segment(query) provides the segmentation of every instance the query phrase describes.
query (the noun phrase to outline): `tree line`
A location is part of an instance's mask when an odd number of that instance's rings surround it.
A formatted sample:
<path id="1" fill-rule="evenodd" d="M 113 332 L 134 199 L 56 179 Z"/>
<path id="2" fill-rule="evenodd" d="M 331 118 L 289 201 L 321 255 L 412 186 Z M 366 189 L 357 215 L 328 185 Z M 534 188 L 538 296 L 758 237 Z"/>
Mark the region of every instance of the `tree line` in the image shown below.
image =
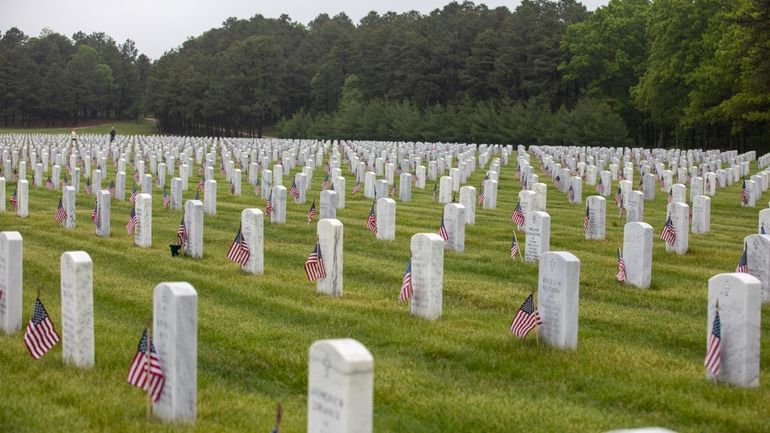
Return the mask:
<path id="1" fill-rule="evenodd" d="M 50 32 L 33 39 L 7 32 L 0 41 L 0 94 L 3 118 L 74 119 L 97 116 L 131 116 L 141 112 L 154 115 L 164 132 L 191 135 L 261 135 L 266 127 L 285 137 L 392 139 L 559 144 L 595 144 L 761 148 L 770 128 L 770 0 L 612 0 L 592 13 L 575 0 L 524 0 L 513 10 L 455 1 L 429 13 L 370 13 L 355 24 L 344 14 L 318 16 L 305 26 L 284 15 L 274 20 L 257 15 L 249 19 L 232 18 L 173 49 L 152 64 L 137 54 L 130 41 L 118 46 L 103 34 L 75 35 L 72 41 Z"/>
<path id="2" fill-rule="evenodd" d="M 59 122 L 63 125 L 96 118 L 106 119 L 115 117 L 134 118 L 143 113 L 143 95 L 151 65 L 149 58 L 138 52 L 133 41 L 127 40 L 119 45 L 104 33 L 86 34 L 80 31 L 70 38 L 46 29 L 37 37 L 29 37 L 15 27 L 6 31 L 0 38 L 0 116 L 5 126 L 16 125 L 31 126 L 34 121 L 44 122 L 48 126 Z"/>

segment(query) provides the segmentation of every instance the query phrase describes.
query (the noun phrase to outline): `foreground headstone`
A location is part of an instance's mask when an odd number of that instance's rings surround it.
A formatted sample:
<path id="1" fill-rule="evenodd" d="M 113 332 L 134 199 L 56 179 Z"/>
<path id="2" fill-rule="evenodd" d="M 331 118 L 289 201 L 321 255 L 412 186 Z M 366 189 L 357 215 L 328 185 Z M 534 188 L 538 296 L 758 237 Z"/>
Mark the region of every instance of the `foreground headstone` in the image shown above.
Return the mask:
<path id="1" fill-rule="evenodd" d="M 185 255 L 194 258 L 203 258 L 204 208 L 204 204 L 199 200 L 186 200 L 185 207 L 184 219 L 187 238 L 185 246 Z"/>
<path id="2" fill-rule="evenodd" d="M 462 204 L 456 203 L 451 203 L 444 206 L 444 221 L 448 237 L 444 247 L 448 250 L 461 252 L 464 251 L 465 227 L 465 222 L 466 218 L 465 213 L 465 208 Z"/>
<path id="3" fill-rule="evenodd" d="M 326 273 L 326 277 L 317 280 L 317 292 L 332 296 L 342 297 L 343 293 L 343 223 L 337 219 L 321 219 L 317 225 L 317 234 L 324 263 Z"/>
<path id="4" fill-rule="evenodd" d="M 309 351 L 308 384 L 308 408 L 307 433 L 372 433 L 374 383 L 373 358 L 370 352 L 357 340 L 347 339 L 321 340 L 314 342 Z"/>
<path id="5" fill-rule="evenodd" d="M 65 364 L 72 364 L 79 367 L 90 367 L 94 365 L 94 340 L 93 297 L 92 271 L 93 265 L 90 257 L 85 251 L 76 251 L 72 252 L 65 252 L 61 257 L 60 263 L 61 281 L 62 333 L 62 355 Z"/>
<path id="6" fill-rule="evenodd" d="M 95 231 L 97 236 L 104 237 L 109 237 L 111 228 L 110 222 L 111 212 L 111 196 L 108 190 L 96 190 L 96 205 L 97 211 L 95 225 Z"/>
<path id="7" fill-rule="evenodd" d="M 742 387 L 759 387 L 761 300 L 760 289 L 762 283 L 753 276 L 743 273 L 723 273 L 710 278 L 708 284 L 708 304 L 706 344 L 711 333 L 716 312 L 719 311 L 721 326 L 721 367 L 717 377 L 718 381 Z M 711 378 L 711 374 L 707 372 L 707 377 Z"/>
<path id="8" fill-rule="evenodd" d="M 538 292 L 538 310 L 543 323 L 539 326 L 538 333 L 541 339 L 547 344 L 564 349 L 577 349 L 580 260 L 569 252 L 548 252 L 541 255 L 539 263 Z"/>
<path id="9" fill-rule="evenodd" d="M 694 196 L 693 204 L 692 221 L 692 233 L 701 234 L 710 232 L 710 217 L 711 199 L 707 196 L 704 195 Z"/>
<path id="10" fill-rule="evenodd" d="M 525 220 L 525 231 L 526 235 L 524 251 L 524 260 L 530 262 L 537 262 L 542 254 L 549 251 L 550 247 L 550 214 L 540 211 L 534 211 L 527 214 Z"/>
<path id="11" fill-rule="evenodd" d="M 585 240 L 605 240 L 606 214 L 606 202 L 605 198 L 599 195 L 588 196 L 586 200 L 587 204 L 587 209 L 589 220 L 588 230 L 585 231 Z"/>
<path id="12" fill-rule="evenodd" d="M 68 187 L 64 187 L 62 195 L 62 201 L 63 207 L 66 213 L 66 217 L 62 224 L 65 229 L 70 229 L 75 228 L 76 224 L 76 193 L 75 188 L 71 186 L 66 186 Z"/>
<path id="13" fill-rule="evenodd" d="M 137 195 L 137 199 L 135 205 L 135 211 L 138 223 L 135 228 L 135 234 L 134 241 L 135 245 L 143 248 L 147 248 L 151 247 L 152 241 L 152 198 L 150 194 L 141 193 Z"/>
<path id="14" fill-rule="evenodd" d="M 163 282 L 154 287 L 153 304 L 153 341 L 162 364 L 165 380 L 165 384 L 160 399 L 154 403 L 154 411 L 156 416 L 165 421 L 174 422 L 194 422 L 196 418 L 197 376 L 197 306 L 198 296 L 196 291 L 188 282 Z"/>
<path id="15" fill-rule="evenodd" d="M 413 294 L 410 304 L 410 314 L 430 320 L 438 320 L 442 314 L 443 289 L 444 241 L 437 233 L 419 233 L 412 236 L 410 245 L 411 253 L 411 263 Z"/>
<path id="16" fill-rule="evenodd" d="M 262 211 L 256 207 L 249 209 L 244 209 L 241 214 L 241 224 L 242 234 L 249 248 L 249 258 L 244 266 L 242 266 L 242 270 L 248 273 L 259 275 L 264 274 L 264 216 Z"/>
<path id="17" fill-rule="evenodd" d="M 623 256 L 625 267 L 626 279 L 626 283 L 642 289 L 649 288 L 651 280 L 652 252 L 653 250 L 653 229 L 651 225 L 643 222 L 631 222 L 624 225 L 623 252 Z"/>
<path id="18" fill-rule="evenodd" d="M 1 231 L 0 236 L 0 290 L 2 294 L 0 298 L 0 330 L 7 335 L 21 330 L 23 275 L 22 269 L 23 257 L 23 240 L 21 234 L 15 231 Z"/>
<path id="19" fill-rule="evenodd" d="M 395 199 L 387 198 L 379 198 L 376 203 L 377 231 L 376 238 L 380 240 L 395 240 L 396 205 Z"/>

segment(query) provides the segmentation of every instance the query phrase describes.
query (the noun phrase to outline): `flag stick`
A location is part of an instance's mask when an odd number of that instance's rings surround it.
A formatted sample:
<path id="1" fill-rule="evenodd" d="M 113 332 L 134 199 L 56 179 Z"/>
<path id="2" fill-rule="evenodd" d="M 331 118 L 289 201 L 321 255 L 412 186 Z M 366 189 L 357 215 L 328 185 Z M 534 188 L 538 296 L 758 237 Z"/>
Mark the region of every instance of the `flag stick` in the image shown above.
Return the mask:
<path id="1" fill-rule="evenodd" d="M 275 430 L 274 428 L 275 433 L 280 433 L 281 424 L 282 418 L 282 407 L 280 402 L 278 402 L 276 406 L 276 413 Z"/>
<path id="2" fill-rule="evenodd" d="M 147 343 L 145 352 L 146 370 L 146 374 L 145 385 L 147 390 L 146 403 L 146 416 L 148 420 L 151 418 L 152 408 L 152 402 L 151 387 L 149 386 L 151 381 L 150 358 L 152 340 L 151 339 L 151 320 L 149 317 L 147 320 Z"/>
<path id="3" fill-rule="evenodd" d="M 521 253 L 521 249 L 522 247 L 519 243 L 516 235 L 516 231 L 515 230 L 513 231 L 514 239 L 515 241 L 518 246 L 517 250 L 521 261 L 523 262 L 523 258 Z"/>

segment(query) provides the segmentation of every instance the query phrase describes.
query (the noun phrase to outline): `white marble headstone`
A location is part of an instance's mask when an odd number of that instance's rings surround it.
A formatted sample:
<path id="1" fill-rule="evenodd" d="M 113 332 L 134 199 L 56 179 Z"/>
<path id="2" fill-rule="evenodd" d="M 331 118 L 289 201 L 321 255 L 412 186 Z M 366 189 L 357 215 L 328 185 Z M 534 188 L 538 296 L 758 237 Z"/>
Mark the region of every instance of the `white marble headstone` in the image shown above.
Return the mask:
<path id="1" fill-rule="evenodd" d="M 184 215 L 185 227 L 187 237 L 185 246 L 184 247 L 186 255 L 193 258 L 203 258 L 204 208 L 204 204 L 199 200 L 187 200 L 185 203 L 185 211 Z"/>
<path id="2" fill-rule="evenodd" d="M 241 224 L 242 234 L 249 248 L 249 258 L 245 265 L 242 266 L 242 270 L 251 274 L 260 275 L 264 273 L 264 219 L 263 212 L 257 208 L 252 208 L 248 209 L 244 209 L 241 214 Z"/>
<path id="3" fill-rule="evenodd" d="M 413 296 L 410 302 L 410 314 L 430 320 L 436 320 L 440 318 L 442 311 L 443 291 L 444 253 L 444 241 L 437 233 L 419 233 L 412 236 L 411 241 L 411 261 Z"/>
<path id="4" fill-rule="evenodd" d="M 543 322 L 538 329 L 539 337 L 547 344 L 564 349 L 577 349 L 580 260 L 569 252 L 547 252 L 541 255 L 539 262 L 538 293 L 538 311 Z"/>
<path id="5" fill-rule="evenodd" d="M 95 364 L 94 331 L 93 285 L 92 281 L 93 265 L 90 257 L 85 251 L 76 251 L 72 252 L 65 252 L 60 258 L 62 325 L 62 354 L 65 364 L 72 364 L 79 367 L 91 367 Z"/>
<path id="6" fill-rule="evenodd" d="M 626 283 L 644 289 L 649 288 L 651 280 L 652 254 L 653 248 L 652 240 L 653 234 L 653 229 L 651 225 L 643 222 L 631 222 L 624 225 L 623 247 L 622 251 L 625 266 L 626 278 Z"/>
<path id="7" fill-rule="evenodd" d="M 465 213 L 465 208 L 462 204 L 456 203 L 450 203 L 445 205 L 444 210 L 444 222 L 448 236 L 445 247 L 448 250 L 460 252 L 464 251 L 465 227 L 465 222 L 466 218 Z"/>
<path id="8" fill-rule="evenodd" d="M 317 234 L 325 267 L 326 277 L 317 280 L 317 292 L 332 296 L 342 297 L 343 293 L 343 223 L 337 219 L 321 219 L 317 225 Z"/>
<path id="9" fill-rule="evenodd" d="M 147 248 L 151 247 L 152 241 L 152 198 L 150 194 L 141 193 L 137 195 L 137 199 L 135 205 L 135 211 L 138 222 L 135 227 L 134 238 L 135 245 L 140 247 Z"/>
<path id="10" fill-rule="evenodd" d="M 23 272 L 23 240 L 21 234 L 16 231 L 1 231 L 0 236 L 0 294 L 0 330 L 7 335 L 21 330 L 22 312 Z"/>
<path id="11" fill-rule="evenodd" d="M 589 219 L 589 223 L 588 230 L 585 231 L 585 239 L 590 240 L 605 240 L 606 220 L 606 202 L 605 198 L 599 195 L 593 195 L 586 198 L 586 203 Z"/>
<path id="12" fill-rule="evenodd" d="M 538 261 L 541 254 L 550 250 L 550 214 L 540 211 L 534 211 L 527 214 L 525 220 L 525 229 L 526 236 L 524 244 L 524 257 L 525 261 L 532 262 Z"/>
<path id="13" fill-rule="evenodd" d="M 396 201 L 390 198 L 381 198 L 377 200 L 376 205 L 377 231 L 376 238 L 380 240 L 395 240 L 396 207 Z"/>

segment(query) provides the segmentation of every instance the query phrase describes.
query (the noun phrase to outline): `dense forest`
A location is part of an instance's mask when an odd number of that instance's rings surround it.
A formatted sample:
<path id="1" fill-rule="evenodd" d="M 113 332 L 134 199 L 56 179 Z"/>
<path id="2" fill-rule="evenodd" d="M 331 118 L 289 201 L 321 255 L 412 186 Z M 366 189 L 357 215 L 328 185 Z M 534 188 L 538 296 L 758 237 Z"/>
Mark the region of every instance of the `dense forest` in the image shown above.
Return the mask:
<path id="1" fill-rule="evenodd" d="M 429 13 L 370 13 L 355 24 L 345 15 L 320 15 L 305 26 L 285 15 L 275 20 L 256 15 L 248 20 L 231 19 L 170 51 L 151 64 L 127 41 L 119 46 L 103 34 L 77 34 L 71 39 L 49 32 L 30 39 L 13 28 L 0 39 L 0 114 L 6 123 L 37 119 L 71 121 L 94 117 L 153 115 L 164 132 L 193 135 L 260 135 L 267 126 L 283 137 L 297 137 L 598 145 L 636 145 L 763 148 L 770 130 L 770 0 L 615 0 L 591 13 L 576 0 L 524 0 L 513 10 L 456 1 Z"/>

